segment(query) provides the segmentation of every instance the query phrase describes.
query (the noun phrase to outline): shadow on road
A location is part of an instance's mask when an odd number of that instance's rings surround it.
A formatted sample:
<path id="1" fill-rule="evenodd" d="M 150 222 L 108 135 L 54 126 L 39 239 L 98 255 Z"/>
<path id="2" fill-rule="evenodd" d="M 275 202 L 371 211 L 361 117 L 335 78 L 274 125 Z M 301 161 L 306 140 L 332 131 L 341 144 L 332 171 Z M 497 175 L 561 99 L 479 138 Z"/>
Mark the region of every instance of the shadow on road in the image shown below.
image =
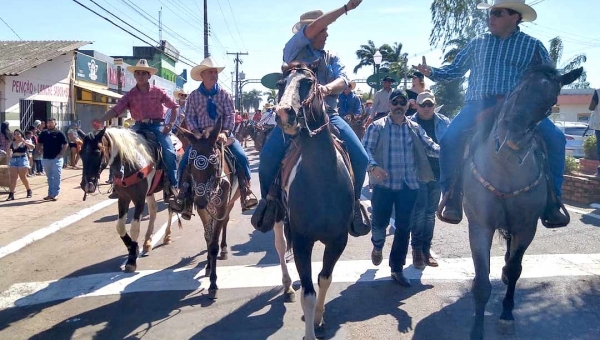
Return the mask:
<path id="1" fill-rule="evenodd" d="M 116 204 L 112 208 L 115 214 L 110 215 L 106 215 L 94 221 L 94 223 L 99 223 L 116 222 L 118 219 L 118 205 Z M 132 203 L 127 213 L 126 224 L 130 224 L 133 218 L 135 208 Z M 164 201 L 158 201 L 157 204 L 157 217 L 162 211 L 166 211 L 168 207 Z M 148 208 L 146 203 L 142 216 L 141 220 L 143 221 L 148 220 L 149 215 Z M 144 228 L 144 224 L 140 227 Z M 157 228 L 155 225 L 155 230 Z"/>
<path id="2" fill-rule="evenodd" d="M 492 340 L 520 339 L 527 340 L 557 340 L 572 339 L 585 340 L 598 339 L 600 331 L 600 277 L 586 277 L 567 284 L 564 280 L 556 279 L 551 279 L 545 282 L 526 280 L 519 281 L 515 295 L 515 308 L 514 312 L 516 333 L 514 336 L 505 336 L 498 333 L 496 326 L 502 310 L 502 301 L 507 287 L 499 281 L 494 281 L 492 295 L 486 309 L 485 324 L 485 339 Z M 413 340 L 427 340 L 431 339 L 452 340 L 459 340 L 468 339 L 474 311 L 474 302 L 472 294 L 468 291 L 464 291 L 458 299 L 420 321 L 415 327 Z"/>
<path id="3" fill-rule="evenodd" d="M 279 260 L 278 255 L 274 245 L 274 232 L 265 233 L 255 230 L 249 235 L 249 240 L 245 243 L 231 246 L 231 251 L 233 252 L 233 256 L 246 256 L 252 253 L 264 253 L 264 256 L 255 264 L 256 266 L 267 265 L 279 265 Z"/>

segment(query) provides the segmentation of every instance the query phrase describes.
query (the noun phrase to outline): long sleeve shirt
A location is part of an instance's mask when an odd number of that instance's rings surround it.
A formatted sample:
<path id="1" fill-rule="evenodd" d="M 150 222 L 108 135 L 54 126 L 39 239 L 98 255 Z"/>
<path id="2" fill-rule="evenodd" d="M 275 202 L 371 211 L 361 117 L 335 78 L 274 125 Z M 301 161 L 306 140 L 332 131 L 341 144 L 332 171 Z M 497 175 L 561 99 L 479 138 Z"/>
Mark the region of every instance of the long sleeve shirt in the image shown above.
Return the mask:
<path id="1" fill-rule="evenodd" d="M 467 71 L 471 70 L 468 82 L 468 86 L 465 99 L 468 101 L 479 100 L 489 97 L 507 94 L 514 89 L 527 69 L 537 64 L 553 64 L 547 50 L 540 41 L 522 32 L 518 29 L 505 39 L 501 39 L 489 33 L 484 34 L 471 41 L 456 57 L 452 64 L 438 68 L 432 68 L 430 78 L 435 81 L 449 81 L 464 76 Z"/>
<path id="2" fill-rule="evenodd" d="M 211 119 L 208 113 L 207 108 L 208 97 L 205 96 L 196 89 L 190 93 L 187 100 L 185 109 L 186 111 L 186 117 L 185 117 L 187 125 L 190 130 L 197 130 L 201 131 L 208 127 L 213 127 L 217 121 Z M 233 131 L 235 124 L 235 112 L 234 103 L 231 95 L 225 89 L 219 89 L 219 92 L 211 98 L 216 103 L 218 116 L 223 116 L 222 129 L 225 130 Z"/>
<path id="3" fill-rule="evenodd" d="M 362 113 L 362 107 L 360 98 L 352 92 L 347 95 L 344 93 L 339 94 L 338 109 L 338 113 L 342 118 L 348 114 L 352 114 L 357 115 Z"/>
<path id="4" fill-rule="evenodd" d="M 391 95 L 392 89 L 388 91 L 382 88 L 382 89 L 376 92 L 374 98 L 374 102 L 372 108 L 371 115 L 372 113 L 372 119 L 377 113 L 384 112 L 388 112 L 389 110 L 389 96 Z"/>
<path id="5" fill-rule="evenodd" d="M 310 64 L 318 60 L 319 64 L 317 74 L 318 84 L 325 85 L 339 78 L 343 79 L 347 86 L 348 80 L 345 71 L 345 67 L 340 61 L 338 56 L 333 53 L 322 50 L 317 50 L 312 47 L 312 42 L 306 36 L 304 32 L 306 28 L 305 26 L 295 34 L 286 44 L 283 51 L 283 62 L 290 63 L 293 61 L 301 61 Z M 338 97 L 338 93 L 329 95 L 324 98 L 325 103 L 329 108 L 328 112 L 335 111 L 337 107 Z"/>
<path id="6" fill-rule="evenodd" d="M 417 124 L 407 119 L 400 125 L 393 123 L 389 116 L 374 122 L 367 129 L 363 139 L 363 143 L 369 159 L 369 164 L 383 168 L 388 174 L 387 178 L 377 185 L 393 190 L 400 190 L 406 186 L 415 191 L 419 186 L 417 170 L 418 170 L 414 151 L 413 140 L 410 134 L 410 124 L 420 140 L 424 145 L 427 156 L 432 157 L 439 157 L 439 146 L 425 133 L 424 129 Z M 384 148 L 382 153 L 383 157 L 383 164 L 378 164 L 375 160 L 374 155 L 377 151 L 377 148 Z M 379 143 L 381 136 L 386 130 L 389 135 L 389 144 L 386 149 L 383 143 Z M 384 129 L 386 122 L 391 127 L 388 129 Z"/>
<path id="7" fill-rule="evenodd" d="M 125 109 L 129 109 L 132 118 L 137 121 L 145 119 L 164 119 L 165 115 L 166 109 L 173 109 L 179 107 L 164 89 L 150 84 L 148 92 L 143 92 L 139 90 L 137 86 L 132 88 L 128 93 L 124 95 L 112 109 L 114 111 L 120 116 Z"/>

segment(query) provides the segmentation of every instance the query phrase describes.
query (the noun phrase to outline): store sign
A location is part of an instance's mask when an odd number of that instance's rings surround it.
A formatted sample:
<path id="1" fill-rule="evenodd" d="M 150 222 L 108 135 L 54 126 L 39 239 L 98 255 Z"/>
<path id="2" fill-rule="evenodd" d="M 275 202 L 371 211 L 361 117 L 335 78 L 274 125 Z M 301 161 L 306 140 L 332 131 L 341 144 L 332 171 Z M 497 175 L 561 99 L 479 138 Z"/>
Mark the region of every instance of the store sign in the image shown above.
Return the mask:
<path id="1" fill-rule="evenodd" d="M 90 82 L 103 85 L 108 85 L 107 72 L 107 63 L 99 60 L 77 52 L 76 59 L 76 79 Z"/>
<path id="2" fill-rule="evenodd" d="M 68 85 L 64 84 L 46 84 L 26 79 L 20 79 L 15 77 L 11 82 L 11 92 L 29 97 L 29 96 L 36 95 L 58 98 L 67 99 L 69 96 L 69 89 Z"/>

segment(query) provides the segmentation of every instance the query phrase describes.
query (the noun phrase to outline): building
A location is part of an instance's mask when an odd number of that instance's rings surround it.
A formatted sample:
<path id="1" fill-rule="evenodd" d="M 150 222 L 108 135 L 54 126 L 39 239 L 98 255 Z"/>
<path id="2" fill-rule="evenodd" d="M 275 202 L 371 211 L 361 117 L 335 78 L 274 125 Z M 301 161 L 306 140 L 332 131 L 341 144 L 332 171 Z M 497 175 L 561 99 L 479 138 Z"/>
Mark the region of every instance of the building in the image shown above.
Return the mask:
<path id="1" fill-rule="evenodd" d="M 558 98 L 556 107 L 553 109 L 553 113 L 550 118 L 554 121 L 577 122 L 583 122 L 587 123 L 591 114 L 589 107 L 594 91 L 591 87 L 587 89 L 562 89 Z"/>

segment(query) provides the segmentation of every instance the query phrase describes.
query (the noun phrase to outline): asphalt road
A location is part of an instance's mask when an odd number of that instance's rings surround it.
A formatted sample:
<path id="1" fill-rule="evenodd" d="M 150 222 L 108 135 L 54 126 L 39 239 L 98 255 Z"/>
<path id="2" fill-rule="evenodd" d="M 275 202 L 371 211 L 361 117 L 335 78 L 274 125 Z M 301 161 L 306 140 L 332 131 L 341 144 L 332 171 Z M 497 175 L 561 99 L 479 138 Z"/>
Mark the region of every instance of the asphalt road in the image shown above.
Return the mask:
<path id="1" fill-rule="evenodd" d="M 250 226 L 250 213 L 242 214 L 238 205 L 234 209 L 228 230 L 229 260 L 218 261 L 219 297 L 215 302 L 207 297 L 207 280 L 204 276 L 206 246 L 199 217 L 183 223 L 183 229 L 173 228 L 173 244 L 164 247 L 159 239 L 153 251 L 139 259 L 137 273 L 123 274 L 120 268 L 126 256 L 126 249 L 115 232 L 116 205 L 103 194 L 91 196 L 83 203 L 76 170 L 67 170 L 58 202 L 43 202 L 43 184 L 34 189 L 34 200 L 20 199 L 0 204 L 0 339 L 301 339 L 304 328 L 300 303 L 284 303 L 281 294 L 279 264 L 272 233 L 262 234 Z M 466 222 L 456 226 L 437 222 L 433 246 L 441 267 L 417 270 L 408 263 L 406 274 L 414 285 L 404 289 L 390 281 L 386 259 L 378 268 L 370 263 L 370 237 L 351 238 L 334 272 L 334 281 L 327 295 L 325 317 L 327 339 L 467 339 L 473 311 L 472 297 L 469 292 L 473 269 L 470 255 Z M 495 238 L 492 253 L 493 294 L 487 308 L 486 339 L 600 339 L 600 218 L 597 211 L 583 207 L 571 207 L 572 222 L 567 229 L 549 230 L 540 225 L 535 239 L 526 254 L 522 278 L 518 283 L 515 301 L 516 336 L 500 336 L 494 327 L 501 311 L 504 285 L 498 280 L 505 245 Z M 253 176 L 253 187 L 258 193 L 257 154 L 249 147 Z M 319 271 L 323 247 L 319 244 L 313 253 L 313 271 Z M 165 205 L 161 202 L 155 232 L 166 222 Z M 392 246 L 389 236 L 384 249 L 384 259 Z M 294 263 L 289 262 L 290 273 L 296 278 Z M 148 223 L 142 222 L 142 236 Z"/>

